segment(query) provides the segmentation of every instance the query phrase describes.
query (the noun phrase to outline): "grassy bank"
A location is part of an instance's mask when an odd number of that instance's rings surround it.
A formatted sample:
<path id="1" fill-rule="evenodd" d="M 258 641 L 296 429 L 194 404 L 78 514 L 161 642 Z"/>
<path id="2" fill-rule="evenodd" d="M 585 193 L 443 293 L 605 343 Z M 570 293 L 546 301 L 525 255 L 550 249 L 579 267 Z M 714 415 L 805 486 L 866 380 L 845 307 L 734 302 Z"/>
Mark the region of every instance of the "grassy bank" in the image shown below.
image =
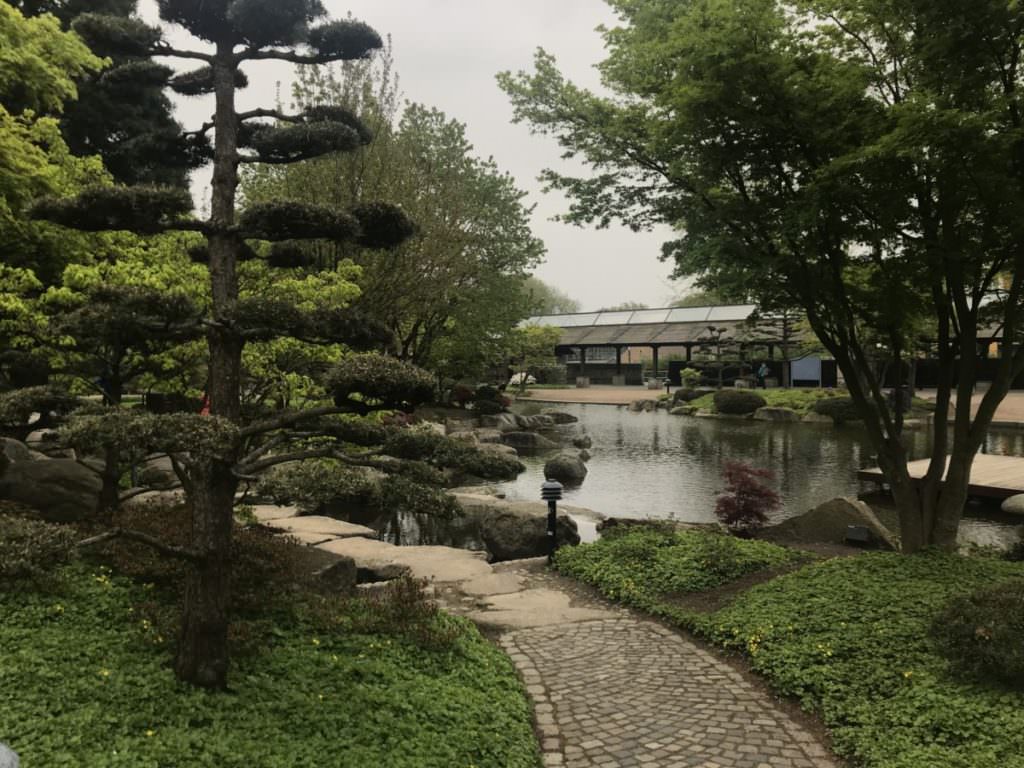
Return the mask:
<path id="1" fill-rule="evenodd" d="M 813 412 L 815 404 L 822 400 L 848 396 L 846 390 L 798 388 L 751 389 L 766 401 L 767 407 L 779 407 L 791 409 L 804 416 Z M 934 412 L 934 402 L 914 397 L 912 401 L 911 413 L 905 414 L 909 418 L 919 418 Z M 715 412 L 714 393 L 710 393 L 687 403 L 700 409 Z"/>
<path id="2" fill-rule="evenodd" d="M 42 583 L 0 583 L 0 740 L 20 753 L 23 768 L 99 767 L 150 768 L 177 766 L 220 768 L 359 768 L 377 765 L 401 768 L 498 767 L 535 768 L 539 763 L 530 707 L 510 661 L 467 622 L 443 614 L 422 598 L 418 586 L 408 581 L 381 597 L 340 599 L 303 592 L 282 583 L 267 583 L 233 625 L 233 654 L 228 693 L 208 693 L 177 683 L 171 670 L 178 595 L 166 585 L 123 576 L 97 563 L 78 562 L 62 569 Z M 259 550 L 283 563 L 292 555 L 273 542 Z"/>
<path id="3" fill-rule="evenodd" d="M 805 708 L 818 713 L 832 732 L 835 750 L 856 765 L 878 768 L 1014 768 L 1024 767 L 1024 692 L 959 676 L 939 653 L 929 631 L 934 619 L 952 597 L 1001 580 L 1024 577 L 1024 564 L 935 554 L 910 557 L 878 553 L 811 563 L 733 596 L 725 607 L 707 614 L 686 606 L 679 593 L 699 593 L 728 583 L 719 576 L 705 577 L 696 571 L 708 546 L 699 537 L 718 538 L 709 534 L 667 535 L 644 529 L 558 553 L 558 569 L 596 586 L 609 597 L 636 605 L 694 631 L 721 647 L 745 656 L 778 692 L 797 698 Z M 732 541 L 727 547 L 716 544 L 718 555 L 735 563 L 715 563 L 713 573 L 750 574 L 757 562 L 773 568 L 793 557 L 760 542 Z M 666 562 L 675 563 L 676 575 L 648 576 Z"/>

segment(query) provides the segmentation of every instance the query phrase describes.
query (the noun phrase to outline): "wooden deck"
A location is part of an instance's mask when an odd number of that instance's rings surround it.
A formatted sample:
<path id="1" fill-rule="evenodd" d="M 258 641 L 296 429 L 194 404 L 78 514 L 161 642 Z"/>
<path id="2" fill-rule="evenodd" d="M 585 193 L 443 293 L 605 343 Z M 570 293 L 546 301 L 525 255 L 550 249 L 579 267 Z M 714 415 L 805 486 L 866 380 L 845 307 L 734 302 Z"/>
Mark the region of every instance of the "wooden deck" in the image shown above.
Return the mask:
<path id="1" fill-rule="evenodd" d="M 969 495 L 1001 499 L 1018 494 L 1024 494 L 1024 458 L 985 454 L 979 454 L 974 458 L 969 486 Z M 878 467 L 858 471 L 857 475 L 858 479 L 881 484 L 885 482 L 882 472 Z M 930 460 L 926 459 L 908 463 L 908 469 L 912 478 L 921 479 L 926 474 Z"/>

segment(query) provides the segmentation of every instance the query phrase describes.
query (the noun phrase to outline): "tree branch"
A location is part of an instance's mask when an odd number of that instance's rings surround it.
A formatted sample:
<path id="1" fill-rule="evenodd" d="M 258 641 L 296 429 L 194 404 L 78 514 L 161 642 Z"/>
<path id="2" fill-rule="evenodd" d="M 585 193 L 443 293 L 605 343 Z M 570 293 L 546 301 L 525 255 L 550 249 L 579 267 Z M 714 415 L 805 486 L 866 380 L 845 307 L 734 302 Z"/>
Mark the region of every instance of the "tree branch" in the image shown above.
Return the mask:
<path id="1" fill-rule="evenodd" d="M 147 545 L 165 555 L 195 563 L 203 562 L 203 556 L 196 551 L 188 548 L 169 545 L 152 536 L 136 530 L 117 528 L 112 530 L 84 540 L 77 543 L 75 548 L 85 548 L 102 544 L 119 538 L 123 538 Z"/>
<path id="2" fill-rule="evenodd" d="M 341 414 L 352 412 L 348 406 L 341 407 L 337 406 L 323 406 L 323 407 L 304 410 L 285 414 L 269 420 L 254 423 L 242 429 L 239 434 L 242 439 L 288 427 L 305 420 L 318 418 L 324 416 Z"/>
<path id="3" fill-rule="evenodd" d="M 159 56 L 200 60 L 212 64 L 215 58 L 213 54 L 208 54 L 196 51 L 177 49 L 165 43 L 158 43 L 151 48 L 149 52 L 151 56 Z"/>

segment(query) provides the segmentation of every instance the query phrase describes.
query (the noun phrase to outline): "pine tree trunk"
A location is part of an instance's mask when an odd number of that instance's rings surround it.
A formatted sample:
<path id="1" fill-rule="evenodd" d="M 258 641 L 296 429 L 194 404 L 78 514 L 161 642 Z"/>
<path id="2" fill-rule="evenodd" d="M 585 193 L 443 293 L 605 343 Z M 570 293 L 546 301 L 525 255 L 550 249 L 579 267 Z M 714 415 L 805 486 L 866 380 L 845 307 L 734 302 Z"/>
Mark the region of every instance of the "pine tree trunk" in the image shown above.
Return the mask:
<path id="1" fill-rule="evenodd" d="M 233 503 L 238 481 L 230 471 L 237 457 L 225 456 L 193 471 L 193 546 L 204 558 L 188 577 L 176 668 L 179 679 L 206 688 L 223 689 L 227 686 L 230 561 L 233 521 Z M 220 43 L 213 66 L 216 100 L 216 135 L 211 207 L 212 230 L 209 240 L 213 326 L 208 336 L 210 414 L 237 422 L 240 418 L 240 373 L 243 342 L 232 326 L 238 295 L 237 265 L 238 238 L 229 231 L 233 224 L 237 179 L 237 119 L 234 102 L 234 73 L 237 66 L 232 57 L 232 43 Z"/>

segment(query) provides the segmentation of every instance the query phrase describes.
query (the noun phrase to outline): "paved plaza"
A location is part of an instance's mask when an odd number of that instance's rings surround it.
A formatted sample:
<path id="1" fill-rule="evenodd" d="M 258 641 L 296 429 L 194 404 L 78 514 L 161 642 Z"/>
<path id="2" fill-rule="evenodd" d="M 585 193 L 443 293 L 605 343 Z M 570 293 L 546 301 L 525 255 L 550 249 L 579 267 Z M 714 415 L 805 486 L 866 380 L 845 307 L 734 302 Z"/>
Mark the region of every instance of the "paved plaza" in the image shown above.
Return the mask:
<path id="1" fill-rule="evenodd" d="M 789 715 L 763 687 L 751 681 L 727 663 L 676 631 L 595 597 L 589 589 L 546 570 L 543 559 L 495 565 L 501 585 L 497 594 L 468 593 L 453 585 L 440 593 L 446 608 L 470 617 L 498 636 L 498 642 L 516 664 L 534 704 L 545 766 L 562 768 L 832 768 L 837 765 L 818 738 Z"/>

